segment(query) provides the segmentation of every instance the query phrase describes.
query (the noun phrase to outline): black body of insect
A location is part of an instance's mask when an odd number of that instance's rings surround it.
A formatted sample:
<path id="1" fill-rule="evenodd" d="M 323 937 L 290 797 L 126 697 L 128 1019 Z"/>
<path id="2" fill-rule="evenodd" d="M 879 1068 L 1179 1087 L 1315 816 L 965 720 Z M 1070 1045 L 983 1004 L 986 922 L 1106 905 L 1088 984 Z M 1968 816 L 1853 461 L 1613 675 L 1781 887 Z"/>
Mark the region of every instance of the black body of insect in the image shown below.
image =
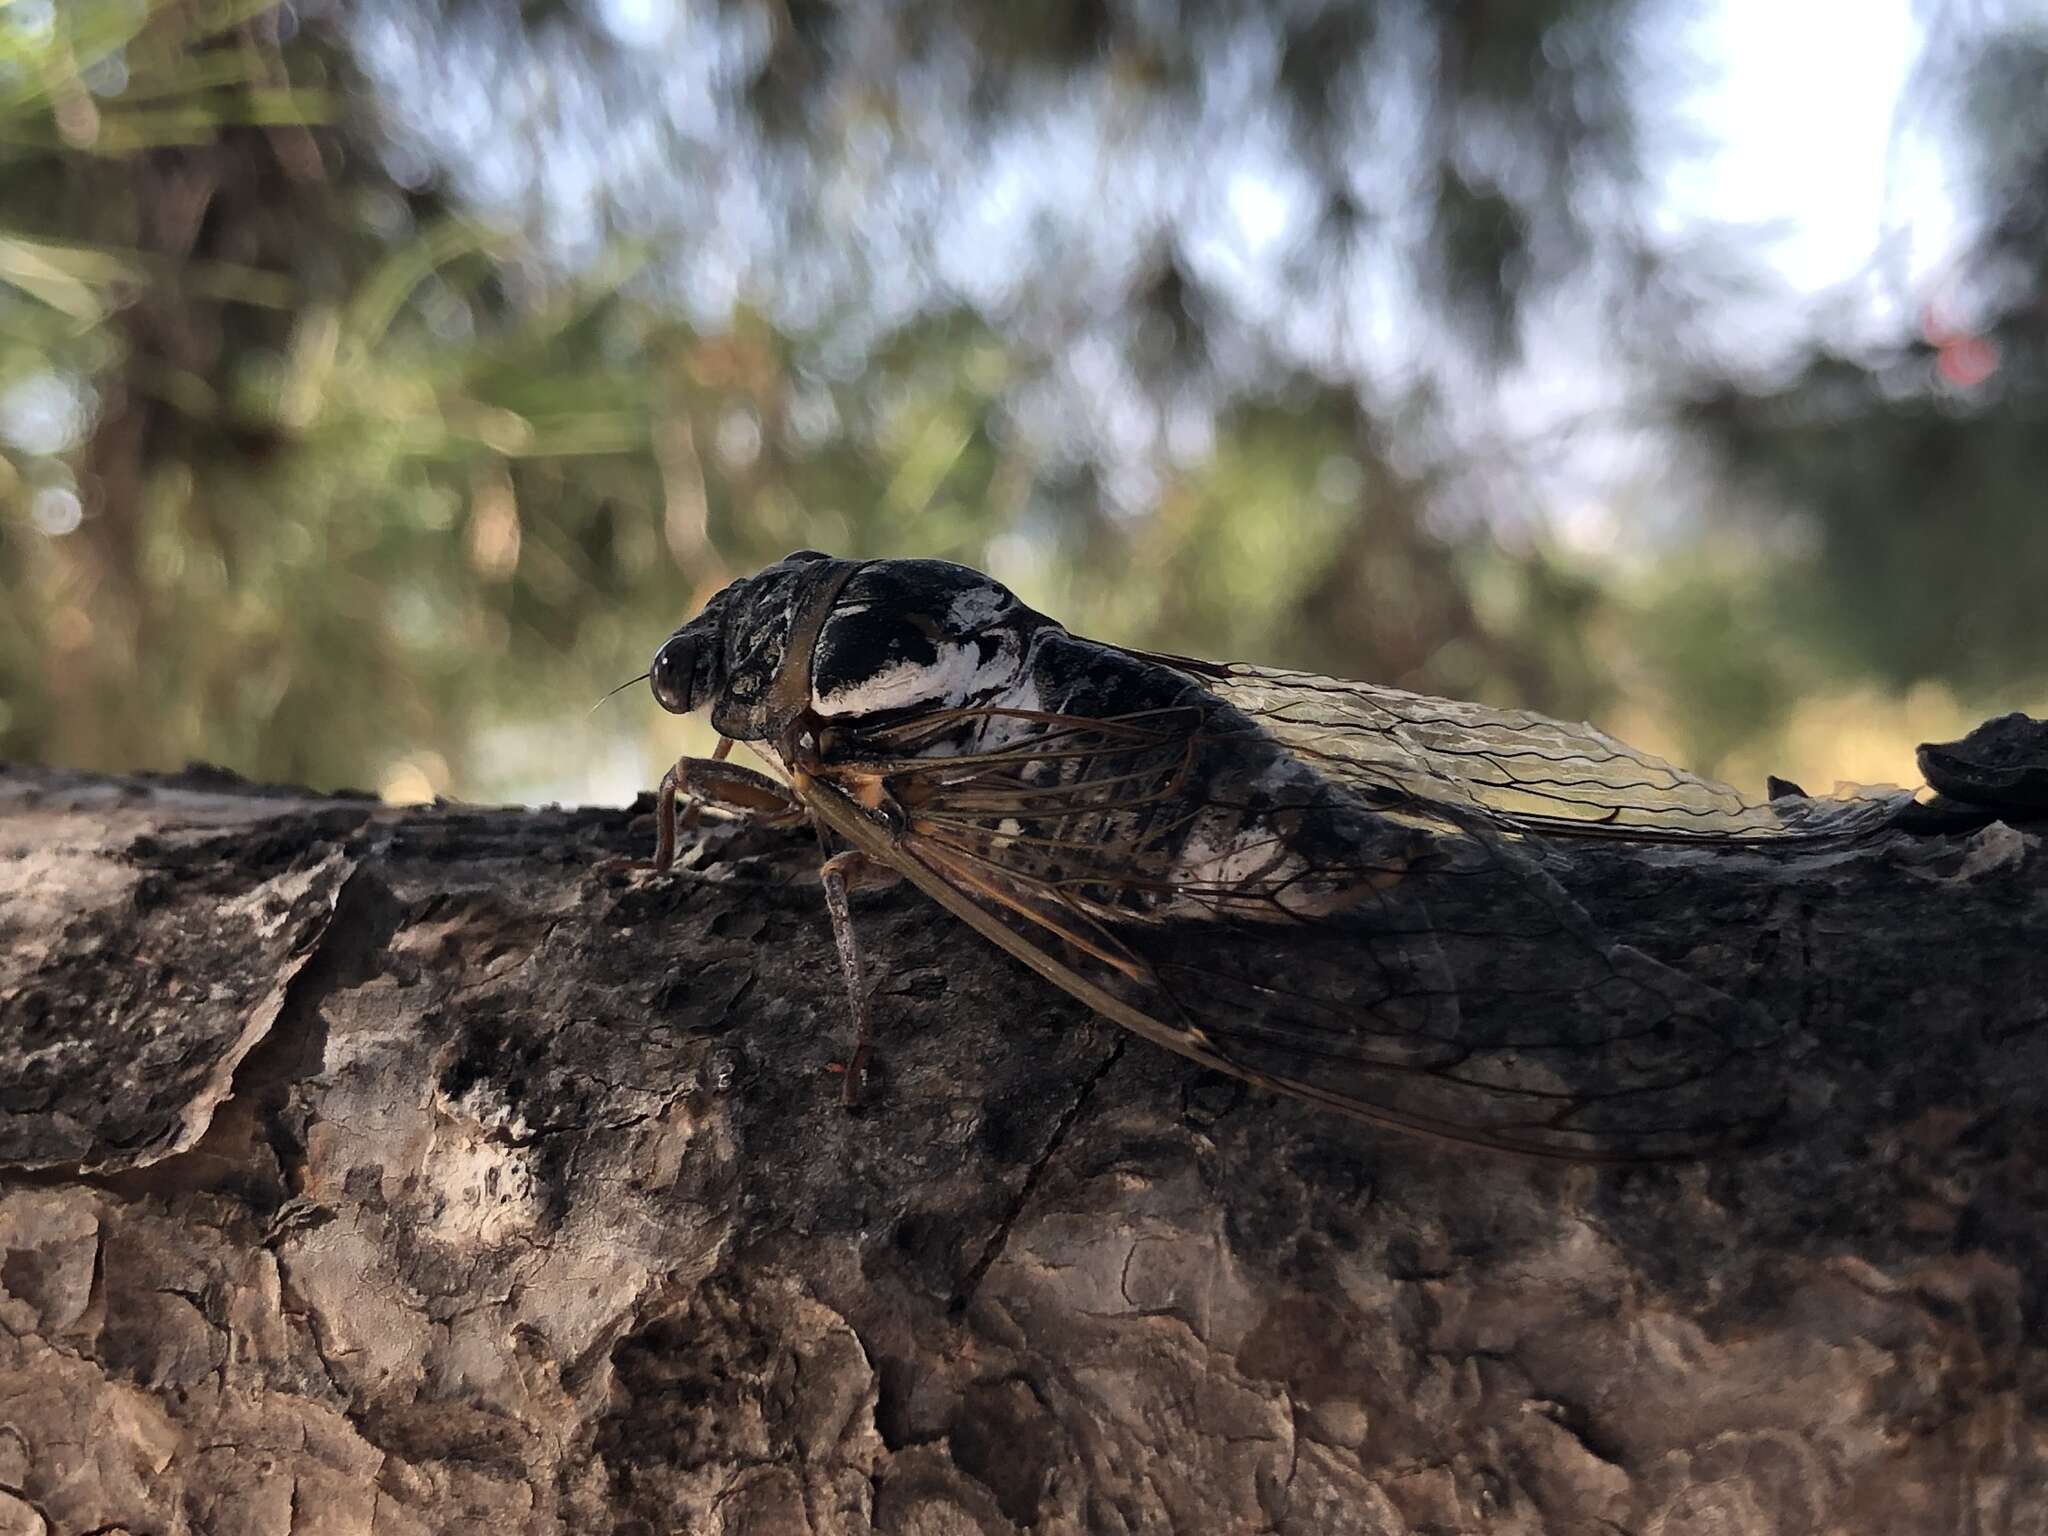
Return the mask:
<path id="1" fill-rule="evenodd" d="M 1742 1141 L 1769 1121 L 1777 1030 L 1752 1009 L 1602 935 L 1534 856 L 1558 836 L 1714 844 L 1837 835 L 1885 815 L 1885 806 L 1852 807 L 1805 826 L 1581 726 L 1312 675 L 1137 652 L 1076 637 L 976 570 L 932 560 L 845 561 L 803 551 L 724 589 L 661 647 L 649 672 L 655 698 L 674 713 L 706 708 L 722 739 L 717 759 L 682 759 L 662 781 L 656 868 L 672 861 L 678 800 L 697 799 L 784 825 L 810 822 L 845 848 L 823 865 L 825 891 L 859 1039 L 845 1078 L 849 1103 L 862 1085 L 871 1023 L 846 892 L 873 879 L 906 878 L 986 937 L 1107 1017 L 1198 1062 L 1376 1123 L 1506 1150 L 1596 1161 L 1684 1156 Z M 732 740 L 757 744 L 788 782 L 723 761 Z"/>

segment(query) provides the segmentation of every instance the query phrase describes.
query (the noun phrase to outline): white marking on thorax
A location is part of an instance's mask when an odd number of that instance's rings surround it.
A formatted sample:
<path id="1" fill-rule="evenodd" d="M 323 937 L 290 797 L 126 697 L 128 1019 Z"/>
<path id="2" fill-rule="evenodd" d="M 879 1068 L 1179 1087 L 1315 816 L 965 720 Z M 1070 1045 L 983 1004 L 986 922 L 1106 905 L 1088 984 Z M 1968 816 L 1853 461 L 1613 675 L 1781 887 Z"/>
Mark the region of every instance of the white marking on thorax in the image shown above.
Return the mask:
<path id="1" fill-rule="evenodd" d="M 1017 658 L 1000 651 L 984 664 L 977 644 L 940 643 L 935 660 L 928 663 L 902 661 L 887 665 L 865 679 L 826 693 L 814 693 L 813 708 L 822 716 L 860 715 L 924 705 L 936 708 L 958 707 L 1011 681 Z"/>
<path id="2" fill-rule="evenodd" d="M 976 587 L 959 593 L 954 599 L 948 614 L 948 622 L 955 631 L 976 632 L 985 629 L 1009 610 L 1013 601 L 1007 594 L 990 587 Z"/>

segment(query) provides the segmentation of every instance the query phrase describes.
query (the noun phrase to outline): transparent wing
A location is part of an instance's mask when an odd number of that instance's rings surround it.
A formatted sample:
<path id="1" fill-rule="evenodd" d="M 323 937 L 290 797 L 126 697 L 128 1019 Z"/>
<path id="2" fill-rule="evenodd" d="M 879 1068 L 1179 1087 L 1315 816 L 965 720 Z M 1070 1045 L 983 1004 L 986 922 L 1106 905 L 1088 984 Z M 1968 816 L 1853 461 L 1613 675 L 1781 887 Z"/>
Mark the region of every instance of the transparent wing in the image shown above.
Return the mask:
<path id="1" fill-rule="evenodd" d="M 1558 835 L 1617 836 L 1647 841 L 1751 842 L 1849 833 L 1871 825 L 1894 812 L 1904 794 L 1873 792 L 1842 800 L 1752 804 L 1729 786 L 1680 769 L 1586 724 L 1570 724 L 1529 712 L 1430 697 L 1380 686 L 1241 664 L 1181 663 L 1199 672 L 1205 686 L 1334 777 L 1363 789 L 1391 788 L 1406 794 L 1482 811 L 1512 828 Z"/>
<path id="2" fill-rule="evenodd" d="M 1525 757 L 1497 712 L 1440 725 L 1414 696 L 1327 690 L 1236 668 L 1229 686 L 1205 685 L 1235 709 L 1196 704 L 1104 719 L 998 710 L 943 712 L 874 736 L 836 778 L 847 803 L 871 800 L 876 780 L 906 811 L 906 827 L 891 838 L 857 815 L 826 817 L 990 937 L 1110 1017 L 1203 1063 L 1379 1123 L 1468 1142 L 1552 1156 L 1612 1160 L 1690 1155 L 1744 1140 L 1773 1118 L 1787 1037 L 1749 1008 L 1605 936 L 1529 854 L 1524 829 L 1582 807 L 1603 835 L 1667 836 L 1672 816 L 1688 837 L 1756 835 L 1747 811 L 1691 778 L 1595 737 L 1535 731 Z M 958 756 L 924 757 L 919 750 L 979 716 L 1001 727 L 1002 748 Z M 1525 793 L 1553 810 L 1524 816 L 1500 799 Z M 1429 730 L 1427 755 L 1407 744 Z"/>

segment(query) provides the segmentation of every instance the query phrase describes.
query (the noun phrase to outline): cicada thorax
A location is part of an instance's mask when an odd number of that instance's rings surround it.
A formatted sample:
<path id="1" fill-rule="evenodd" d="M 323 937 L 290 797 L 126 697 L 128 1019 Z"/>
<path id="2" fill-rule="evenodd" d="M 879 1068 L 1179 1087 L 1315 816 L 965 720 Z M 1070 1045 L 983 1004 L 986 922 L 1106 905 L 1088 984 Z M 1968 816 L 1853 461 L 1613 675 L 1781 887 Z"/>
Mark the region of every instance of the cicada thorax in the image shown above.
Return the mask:
<path id="1" fill-rule="evenodd" d="M 919 830 L 1050 889 L 1083 911 L 1207 921 L 1223 915 L 1275 920 L 1327 913 L 1354 902 L 1402 868 L 1415 838 L 1362 814 L 1362 802 L 1210 691 L 1200 678 L 1165 663 L 1075 637 L 979 573 L 938 562 L 891 561 L 861 568 L 839 588 L 809 661 L 810 709 L 818 727 L 818 769 L 857 801 L 890 793 Z M 917 764 L 918 772 L 890 774 L 890 764 Z"/>

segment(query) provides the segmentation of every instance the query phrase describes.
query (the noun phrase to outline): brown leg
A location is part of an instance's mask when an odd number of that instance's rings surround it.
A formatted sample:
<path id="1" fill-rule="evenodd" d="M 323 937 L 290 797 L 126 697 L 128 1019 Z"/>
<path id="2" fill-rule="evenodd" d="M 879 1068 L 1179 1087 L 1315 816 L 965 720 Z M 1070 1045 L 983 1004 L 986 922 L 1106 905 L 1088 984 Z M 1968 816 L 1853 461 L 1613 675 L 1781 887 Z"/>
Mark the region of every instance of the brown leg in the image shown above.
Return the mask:
<path id="1" fill-rule="evenodd" d="M 692 825 L 699 805 L 710 804 L 766 825 L 797 825 L 808 815 L 789 789 L 764 773 L 721 760 L 723 755 L 709 759 L 681 758 L 663 776 L 657 794 L 657 846 L 650 860 L 608 859 L 595 866 L 597 873 L 623 869 L 668 870 L 674 862 L 677 827 L 677 800 L 686 797 L 693 802 L 682 825 Z M 725 751 L 730 751 L 730 741 L 721 741 Z"/>
<path id="2" fill-rule="evenodd" d="M 696 825 L 705 802 L 701 799 L 695 799 L 684 811 L 680 824 L 683 830 L 689 830 Z M 735 743 L 733 738 L 721 735 L 710 761 L 720 763 L 726 761 Z"/>
<path id="3" fill-rule="evenodd" d="M 608 859 L 593 867 L 599 872 L 621 869 L 667 870 L 673 864 L 677 827 L 677 800 L 687 796 L 691 801 L 682 824 L 687 829 L 703 804 L 711 804 L 766 825 L 796 825 L 809 815 L 792 790 L 767 775 L 723 760 L 733 744 L 724 737 L 711 759 L 681 758 L 663 777 L 657 795 L 657 846 L 652 860 Z M 855 1046 L 845 1069 L 842 1099 L 847 1108 L 857 1107 L 865 1083 L 872 1044 L 872 1015 L 848 899 L 851 890 L 887 885 L 901 878 L 896 872 L 852 849 L 826 859 L 820 873 L 839 960 L 855 1024 Z"/>
<path id="4" fill-rule="evenodd" d="M 872 1012 L 848 899 L 849 890 L 891 884 L 900 876 L 853 849 L 828 858 L 820 870 L 826 904 L 855 1027 L 855 1047 L 845 1066 L 841 1101 L 849 1109 L 857 1107 L 864 1089 L 872 1043 Z"/>

